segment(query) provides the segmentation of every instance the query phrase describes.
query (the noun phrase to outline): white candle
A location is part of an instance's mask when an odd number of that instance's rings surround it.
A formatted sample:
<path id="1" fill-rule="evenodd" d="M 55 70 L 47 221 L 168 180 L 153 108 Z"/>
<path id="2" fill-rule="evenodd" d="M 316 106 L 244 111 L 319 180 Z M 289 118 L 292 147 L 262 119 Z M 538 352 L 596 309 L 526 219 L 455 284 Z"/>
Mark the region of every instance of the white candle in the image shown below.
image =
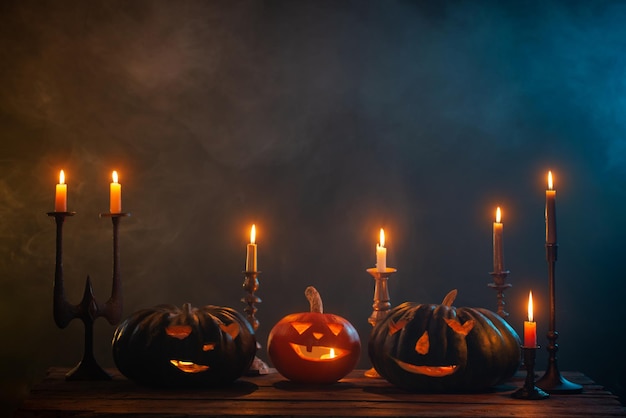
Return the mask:
<path id="1" fill-rule="evenodd" d="M 385 235 L 382 227 L 380 230 L 380 240 L 376 247 L 376 258 L 377 262 L 376 264 L 378 272 L 385 272 L 387 267 L 386 265 L 386 261 L 387 249 L 384 247 L 385 243 Z"/>
<path id="2" fill-rule="evenodd" d="M 59 176 L 59 184 L 56 185 L 55 202 L 55 212 L 67 212 L 67 184 L 65 184 L 65 177 L 64 172 L 65 171 L 61 170 Z"/>
<path id="3" fill-rule="evenodd" d="M 254 223 L 251 228 L 250 238 L 250 242 L 247 246 L 246 269 L 246 271 L 253 272 L 257 272 L 257 246 L 255 242 L 256 236 L 256 228 Z"/>
<path id="4" fill-rule="evenodd" d="M 548 173 L 548 188 L 546 191 L 546 206 L 545 211 L 546 233 L 546 243 L 550 244 L 554 244 L 557 242 L 556 221 L 556 210 L 555 205 L 556 191 L 553 187 L 553 180 L 551 170 Z"/>
<path id="5" fill-rule="evenodd" d="M 501 221 L 501 211 L 500 207 L 497 207 L 495 221 L 493 225 L 493 264 L 494 272 L 497 273 L 504 271 L 503 256 L 503 224 Z"/>
<path id="6" fill-rule="evenodd" d="M 110 213 L 116 214 L 118 213 L 122 213 L 121 194 L 121 185 L 118 181 L 118 175 L 117 171 L 112 171 L 112 178 L 113 182 L 110 185 Z"/>

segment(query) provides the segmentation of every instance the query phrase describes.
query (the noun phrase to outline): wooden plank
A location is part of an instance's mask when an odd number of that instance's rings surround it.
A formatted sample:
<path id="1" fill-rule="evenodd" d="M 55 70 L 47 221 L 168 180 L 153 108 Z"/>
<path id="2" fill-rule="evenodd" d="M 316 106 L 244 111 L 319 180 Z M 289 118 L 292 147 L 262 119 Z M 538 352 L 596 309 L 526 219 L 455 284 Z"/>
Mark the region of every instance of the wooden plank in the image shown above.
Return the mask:
<path id="1" fill-rule="evenodd" d="M 144 416 L 165 417 L 256 416 L 334 416 L 349 417 L 372 416 L 450 416 L 473 417 L 519 416 L 523 417 L 544 416 L 557 417 L 606 416 L 626 416 L 626 411 L 613 395 L 580 373 L 563 373 L 568 379 L 584 385 L 584 393 L 577 395 L 554 395 L 544 401 L 525 401 L 511 398 L 510 394 L 523 384 L 522 374 L 487 393 L 469 394 L 440 394 L 412 393 L 398 389 L 384 380 L 364 378 L 362 370 L 355 371 L 335 385 L 316 386 L 292 384 L 277 373 L 263 376 L 243 378 L 228 387 L 194 390 L 168 390 L 145 388 L 127 380 L 116 371 L 111 371 L 114 380 L 107 382 L 65 382 L 66 368 L 51 368 L 46 378 L 33 388 L 30 396 L 16 413 L 16 417 L 50 417 L 54 416 L 93 417 L 115 416 L 134 417 Z"/>

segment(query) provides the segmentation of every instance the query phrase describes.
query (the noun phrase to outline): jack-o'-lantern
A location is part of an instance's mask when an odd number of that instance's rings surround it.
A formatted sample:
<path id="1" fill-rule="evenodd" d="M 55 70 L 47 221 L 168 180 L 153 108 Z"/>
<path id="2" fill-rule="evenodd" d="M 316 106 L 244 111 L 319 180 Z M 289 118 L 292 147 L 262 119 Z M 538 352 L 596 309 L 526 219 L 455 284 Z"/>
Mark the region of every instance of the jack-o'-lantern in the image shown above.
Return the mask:
<path id="1" fill-rule="evenodd" d="M 192 308 L 187 302 L 182 309 L 172 305 L 161 305 L 136 312 L 120 324 L 115 332 L 112 344 L 114 361 L 121 373 L 127 377 L 140 383 L 152 386 L 202 386 L 229 383 L 241 376 L 247 371 L 254 358 L 256 351 L 256 342 L 253 329 L 243 316 L 231 308 L 208 305 L 200 308 Z"/>
<path id="2" fill-rule="evenodd" d="M 314 287 L 310 286 L 306 288 L 305 294 L 310 303 L 310 312 L 296 313 L 288 315 L 280 320 L 271 330 L 268 340 L 268 354 L 275 368 L 285 377 L 295 382 L 319 384 L 327 384 L 336 382 L 353 370 L 360 356 L 360 339 L 357 332 L 350 322 L 337 315 L 323 313 L 323 307 L 321 297 Z"/>
<path id="3" fill-rule="evenodd" d="M 484 308 L 456 308 L 452 305 L 457 293 L 454 289 L 446 297 L 441 305 L 406 302 L 390 310 L 387 316 L 373 328 L 368 348 L 370 360 L 379 374 L 391 383 L 408 390 L 437 392 L 482 391 L 513 376 L 519 366 L 521 350 L 518 335 L 500 316 Z"/>

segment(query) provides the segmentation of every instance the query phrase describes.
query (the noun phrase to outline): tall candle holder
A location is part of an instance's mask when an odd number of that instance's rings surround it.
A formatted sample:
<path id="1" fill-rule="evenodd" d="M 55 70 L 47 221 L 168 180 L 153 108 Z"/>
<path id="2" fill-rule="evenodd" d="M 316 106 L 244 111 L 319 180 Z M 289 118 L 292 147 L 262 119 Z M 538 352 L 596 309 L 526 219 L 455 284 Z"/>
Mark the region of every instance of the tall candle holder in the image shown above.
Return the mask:
<path id="1" fill-rule="evenodd" d="M 535 373 L 534 368 L 535 364 L 536 352 L 539 346 L 534 347 L 522 347 L 525 368 L 527 372 L 524 385 L 519 389 L 511 394 L 512 397 L 517 399 L 538 400 L 547 399 L 550 395 L 535 385 Z"/>
<path id="2" fill-rule="evenodd" d="M 131 215 L 127 213 L 101 214 L 100 217 L 111 217 L 113 225 L 113 270 L 112 289 L 110 298 L 103 304 L 98 303 L 95 298 L 90 277 L 87 277 L 83 297 L 79 304 L 73 305 L 67 301 L 64 288 L 63 261 L 63 225 L 66 217 L 75 215 L 75 212 L 48 212 L 47 215 L 55 218 L 56 226 L 56 254 L 53 299 L 53 315 L 56 325 L 63 330 L 74 319 L 81 319 L 85 328 L 83 359 L 71 370 L 66 375 L 66 380 L 108 380 L 112 377 L 98 365 L 93 354 L 93 323 L 99 317 L 104 317 L 112 326 L 120 323 L 122 312 L 122 296 L 121 279 L 119 267 L 119 247 L 118 234 L 120 218 Z"/>
<path id="3" fill-rule="evenodd" d="M 509 269 L 505 271 L 499 271 L 490 273 L 493 279 L 493 283 L 489 283 L 488 286 L 497 291 L 497 314 L 505 319 L 509 316 L 509 313 L 505 311 L 504 291 L 512 286 L 512 284 L 506 282 L 506 278 L 510 273 Z"/>
<path id="4" fill-rule="evenodd" d="M 247 305 L 244 309 L 248 321 L 256 333 L 260 323 L 259 322 L 255 315 L 258 310 L 255 305 L 262 302 L 260 298 L 254 294 L 258 290 L 259 286 L 258 275 L 260 271 L 244 271 L 245 278 L 243 284 L 243 288 L 246 292 L 246 296 L 240 300 Z M 247 374 L 250 375 L 263 375 L 269 373 L 269 366 L 256 355 Z M 261 348 L 260 344 L 257 339 L 257 351 Z"/>
<path id="5" fill-rule="evenodd" d="M 385 318 L 391 308 L 390 298 L 388 290 L 388 278 L 397 271 L 395 268 L 386 267 L 384 272 L 379 271 L 378 268 L 370 268 L 366 270 L 375 280 L 374 300 L 372 313 L 368 319 L 368 323 L 374 327 L 379 322 Z M 365 371 L 364 376 L 372 378 L 380 378 L 379 373 L 373 368 L 368 369 L 370 370 Z"/>
<path id="6" fill-rule="evenodd" d="M 549 287 L 550 307 L 550 318 L 549 329 L 547 336 L 549 342 L 547 348 L 549 354 L 548 359 L 548 366 L 543 376 L 537 381 L 537 385 L 545 391 L 549 393 L 562 394 L 573 394 L 582 392 L 582 386 L 572 382 L 563 377 L 558 369 L 556 352 L 558 351 L 558 345 L 555 341 L 559 338 L 556 329 L 556 323 L 555 312 L 556 308 L 555 293 L 555 266 L 557 259 L 557 253 L 558 245 L 555 243 L 546 243 L 546 256 L 548 264 Z"/>

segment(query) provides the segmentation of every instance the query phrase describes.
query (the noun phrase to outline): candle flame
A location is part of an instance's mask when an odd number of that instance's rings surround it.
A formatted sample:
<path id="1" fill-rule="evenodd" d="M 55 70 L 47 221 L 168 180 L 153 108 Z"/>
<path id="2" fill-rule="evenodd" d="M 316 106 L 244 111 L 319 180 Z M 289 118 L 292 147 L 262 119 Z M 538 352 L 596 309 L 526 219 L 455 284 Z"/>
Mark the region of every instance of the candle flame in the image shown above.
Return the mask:
<path id="1" fill-rule="evenodd" d="M 379 243 L 380 247 L 384 247 L 385 243 L 385 235 L 384 230 L 382 227 L 380 230 L 380 238 Z"/>
<path id="2" fill-rule="evenodd" d="M 331 359 L 336 357 L 334 348 L 330 348 L 329 354 L 329 358 L 331 358 Z"/>
<path id="3" fill-rule="evenodd" d="M 256 234 L 256 228 L 254 223 L 251 228 L 250 237 L 250 242 L 251 244 L 255 244 Z"/>
<path id="4" fill-rule="evenodd" d="M 113 171 L 112 173 L 112 177 L 113 183 L 118 183 L 118 175 L 117 171 Z"/>
<path id="5" fill-rule="evenodd" d="M 501 208 L 499 207 L 497 207 L 495 221 L 497 223 L 501 223 Z"/>
<path id="6" fill-rule="evenodd" d="M 60 170 L 59 179 L 59 184 L 64 184 L 65 182 L 65 177 L 64 170 Z"/>
<path id="7" fill-rule="evenodd" d="M 528 311 L 528 316 L 529 322 L 533 322 L 534 317 L 533 316 L 533 308 L 532 291 L 529 292 Z"/>
<path id="8" fill-rule="evenodd" d="M 548 173 L 548 188 L 549 190 L 553 190 L 553 178 L 552 173 L 550 170 Z"/>

